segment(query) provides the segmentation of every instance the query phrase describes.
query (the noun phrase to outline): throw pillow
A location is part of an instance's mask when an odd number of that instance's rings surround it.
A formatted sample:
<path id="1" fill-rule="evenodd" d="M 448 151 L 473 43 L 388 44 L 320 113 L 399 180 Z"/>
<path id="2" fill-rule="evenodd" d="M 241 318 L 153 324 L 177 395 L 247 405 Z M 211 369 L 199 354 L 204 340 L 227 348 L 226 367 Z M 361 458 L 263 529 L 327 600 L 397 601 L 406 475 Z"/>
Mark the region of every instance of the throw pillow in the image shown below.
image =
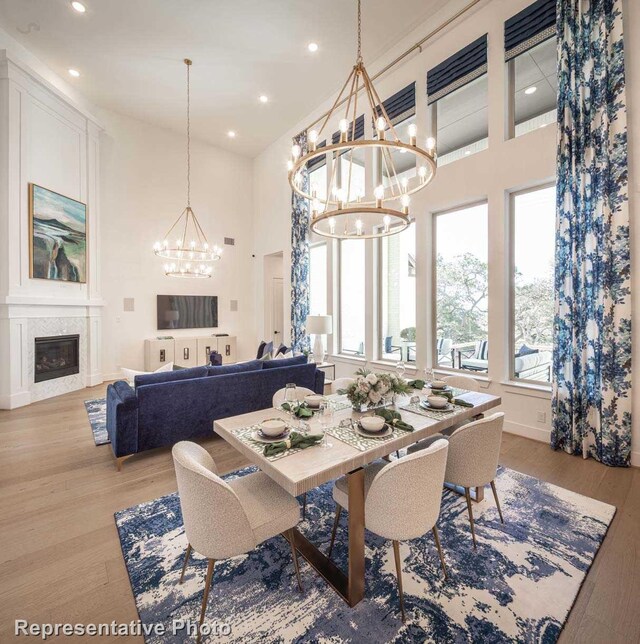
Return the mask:
<path id="1" fill-rule="evenodd" d="M 538 353 L 538 350 L 529 347 L 525 344 L 523 344 L 518 353 L 518 356 L 523 356 Z"/>
<path id="2" fill-rule="evenodd" d="M 135 376 L 140 375 L 145 375 L 151 373 L 159 373 L 171 371 L 173 370 L 174 362 L 170 362 L 152 372 L 144 371 L 139 371 L 125 368 L 121 368 L 122 373 L 124 378 L 133 386 L 135 381 Z"/>

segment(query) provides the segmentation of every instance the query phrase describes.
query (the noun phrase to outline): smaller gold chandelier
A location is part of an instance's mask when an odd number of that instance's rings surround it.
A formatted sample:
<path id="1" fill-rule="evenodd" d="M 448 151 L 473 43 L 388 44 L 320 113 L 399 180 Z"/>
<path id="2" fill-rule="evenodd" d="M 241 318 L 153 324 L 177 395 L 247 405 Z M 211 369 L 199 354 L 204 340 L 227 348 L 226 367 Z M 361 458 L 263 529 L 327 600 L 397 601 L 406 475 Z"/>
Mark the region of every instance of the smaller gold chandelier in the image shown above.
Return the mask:
<path id="1" fill-rule="evenodd" d="M 200 224 L 190 205 L 190 67 L 193 63 L 189 58 L 183 61 L 187 67 L 187 205 L 164 237 L 164 241 L 154 243 L 154 252 L 157 256 L 171 261 L 164 264 L 164 271 L 167 276 L 183 278 L 210 278 L 214 269 L 209 264 L 221 259 L 222 249 L 216 245 L 210 247 Z"/>
<path id="2" fill-rule="evenodd" d="M 294 142 L 288 164 L 288 180 L 295 194 L 310 202 L 310 229 L 321 236 L 341 239 L 385 237 L 400 232 L 410 225 L 410 205 L 411 195 L 426 187 L 435 176 L 436 166 L 435 139 L 429 138 L 425 150 L 417 145 L 417 129 L 414 123 L 408 127 L 409 142 L 401 141 L 363 63 L 361 52 L 361 2 L 357 0 L 357 29 L 358 41 L 356 62 L 333 105 L 325 117 L 319 130 L 307 131 L 306 147 Z M 315 190 L 306 188 L 303 173 L 309 161 L 332 154 L 334 160 L 326 197 L 321 199 Z M 356 174 L 357 156 L 362 156 L 365 148 L 374 149 L 373 159 L 377 166 L 371 175 L 379 177 L 378 184 L 369 195 L 367 188 L 354 189 L 352 179 Z M 358 95 L 362 88 L 373 116 L 377 139 L 356 139 L 356 126 L 358 114 Z M 336 143 L 319 147 L 318 142 L 328 122 L 338 116 L 337 106 L 346 103 L 344 117 L 339 120 L 339 138 Z M 397 170 L 394 158 L 395 153 L 414 156 L 417 168 L 416 177 L 407 177 Z M 381 176 L 385 174 L 387 178 L 386 186 Z"/>

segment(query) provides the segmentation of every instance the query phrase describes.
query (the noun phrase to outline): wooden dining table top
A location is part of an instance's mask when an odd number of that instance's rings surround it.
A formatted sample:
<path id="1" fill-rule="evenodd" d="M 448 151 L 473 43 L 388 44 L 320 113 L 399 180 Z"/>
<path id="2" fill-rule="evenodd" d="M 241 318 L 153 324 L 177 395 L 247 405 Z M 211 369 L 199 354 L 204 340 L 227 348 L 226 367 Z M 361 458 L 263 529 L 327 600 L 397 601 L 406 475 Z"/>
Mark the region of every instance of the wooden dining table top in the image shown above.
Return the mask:
<path id="1" fill-rule="evenodd" d="M 314 446 L 274 461 L 253 450 L 235 434 L 234 430 L 253 425 L 274 417 L 289 418 L 285 412 L 271 408 L 214 421 L 214 431 L 223 438 L 292 495 L 297 496 L 389 454 L 500 405 L 501 397 L 486 393 L 468 392 L 458 397 L 474 405 L 456 414 L 443 414 L 442 419 L 438 420 L 398 408 L 409 402 L 409 397 L 402 397 L 393 409 L 399 412 L 403 420 L 415 428 L 414 432 L 400 432 L 398 437 L 362 451 L 330 435 L 326 439 L 334 445 L 326 449 Z M 348 408 L 334 413 L 334 425 L 347 418 L 358 418 L 363 415 Z M 320 422 L 312 418 L 309 423 L 313 434 L 320 431 Z"/>
<path id="2" fill-rule="evenodd" d="M 373 445 L 364 452 L 328 434 L 327 439 L 333 447 L 325 448 L 313 446 L 276 460 L 270 460 L 250 447 L 235 434 L 234 430 L 258 424 L 267 419 L 277 417 L 289 420 L 285 411 L 270 408 L 214 421 L 214 431 L 239 451 L 250 461 L 292 495 L 298 496 L 325 483 L 425 438 L 501 405 L 501 398 L 492 394 L 477 392 L 468 392 L 457 397 L 474 405 L 458 413 L 444 415 L 440 420 L 398 408 L 409 402 L 409 397 L 399 397 L 397 405 L 390 408 L 399 413 L 404 421 L 415 428 L 413 432 L 400 431 L 396 438 Z M 334 425 L 338 425 L 342 420 L 350 418 L 356 420 L 363 415 L 348 408 L 334 413 Z M 315 419 L 309 419 L 311 433 L 320 433 L 320 422 Z"/>

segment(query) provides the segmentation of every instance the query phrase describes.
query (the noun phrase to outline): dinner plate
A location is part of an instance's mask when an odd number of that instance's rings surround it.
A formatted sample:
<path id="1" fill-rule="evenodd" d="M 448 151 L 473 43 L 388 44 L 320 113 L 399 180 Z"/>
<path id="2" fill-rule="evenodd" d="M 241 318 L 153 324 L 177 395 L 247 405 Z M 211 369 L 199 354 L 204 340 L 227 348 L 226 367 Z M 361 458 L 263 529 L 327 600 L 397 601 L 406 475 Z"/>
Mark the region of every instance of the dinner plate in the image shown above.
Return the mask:
<path id="1" fill-rule="evenodd" d="M 383 430 L 376 432 L 372 432 L 365 430 L 357 423 L 355 427 L 357 433 L 362 436 L 368 438 L 382 438 L 391 435 L 393 431 L 390 425 L 386 424 Z"/>
<path id="2" fill-rule="evenodd" d="M 252 440 L 263 443 L 274 443 L 279 442 L 284 440 L 288 437 L 290 433 L 290 429 L 286 429 L 284 433 L 279 436 L 275 437 L 269 437 L 262 435 L 258 429 L 252 433 Z"/>
<path id="3" fill-rule="evenodd" d="M 443 412 L 450 412 L 454 410 L 453 406 L 449 401 L 446 406 L 442 407 L 436 407 L 432 406 L 426 401 L 420 401 L 420 407 L 426 410 L 432 411 Z"/>
<path id="4" fill-rule="evenodd" d="M 445 387 L 436 387 L 431 384 L 432 383 L 427 383 L 426 386 L 434 391 L 450 391 L 451 389 L 452 388 L 448 385 L 443 386 Z"/>

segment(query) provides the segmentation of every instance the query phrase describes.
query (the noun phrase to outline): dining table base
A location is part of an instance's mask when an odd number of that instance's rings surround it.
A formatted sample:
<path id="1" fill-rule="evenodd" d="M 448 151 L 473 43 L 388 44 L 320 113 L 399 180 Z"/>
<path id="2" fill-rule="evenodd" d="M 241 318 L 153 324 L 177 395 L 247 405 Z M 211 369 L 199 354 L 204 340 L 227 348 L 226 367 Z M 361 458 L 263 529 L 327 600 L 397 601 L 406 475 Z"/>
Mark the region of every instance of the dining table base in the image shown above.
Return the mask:
<path id="1" fill-rule="evenodd" d="M 365 547 L 364 536 L 365 530 L 364 515 L 364 468 L 359 468 L 347 474 L 349 506 L 348 511 L 348 573 L 342 570 L 315 545 L 306 538 L 297 528 L 293 530 L 294 546 L 299 553 L 351 607 L 355 606 L 364 598 L 365 586 Z"/>

